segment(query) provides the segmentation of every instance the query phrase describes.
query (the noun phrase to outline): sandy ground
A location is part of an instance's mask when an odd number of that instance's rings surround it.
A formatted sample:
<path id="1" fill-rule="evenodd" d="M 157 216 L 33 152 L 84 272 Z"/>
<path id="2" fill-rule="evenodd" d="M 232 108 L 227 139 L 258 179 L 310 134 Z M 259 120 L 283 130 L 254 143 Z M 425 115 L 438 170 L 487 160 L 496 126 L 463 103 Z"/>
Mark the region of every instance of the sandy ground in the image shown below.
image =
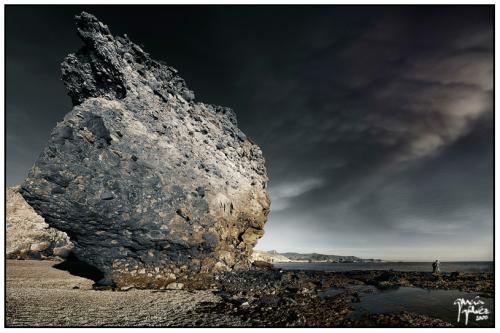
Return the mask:
<path id="1" fill-rule="evenodd" d="M 124 292 L 102 291 L 91 290 L 92 281 L 52 267 L 57 262 L 49 261 L 7 260 L 7 316 L 6 320 L 7 326 L 13 327 L 18 326 L 245 326 L 238 317 L 213 313 L 202 313 L 195 310 L 201 302 L 219 302 L 220 298 L 209 291 L 165 291 L 157 292 L 149 290 L 131 290 Z"/>

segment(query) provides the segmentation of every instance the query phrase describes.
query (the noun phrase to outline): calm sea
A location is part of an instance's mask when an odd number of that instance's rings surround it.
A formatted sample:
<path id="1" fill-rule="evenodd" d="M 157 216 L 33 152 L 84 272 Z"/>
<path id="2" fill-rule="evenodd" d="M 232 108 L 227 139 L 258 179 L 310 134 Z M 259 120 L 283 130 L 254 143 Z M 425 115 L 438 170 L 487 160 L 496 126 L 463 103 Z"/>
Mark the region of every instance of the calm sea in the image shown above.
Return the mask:
<path id="1" fill-rule="evenodd" d="M 432 262 L 383 262 L 381 263 L 274 263 L 273 265 L 278 268 L 287 269 L 334 271 L 340 272 L 344 271 L 361 270 L 389 270 L 391 269 L 397 271 L 432 271 Z M 486 261 L 484 262 L 441 262 L 441 272 L 453 272 L 457 271 L 462 272 L 493 272 L 494 263 L 490 261 Z"/>

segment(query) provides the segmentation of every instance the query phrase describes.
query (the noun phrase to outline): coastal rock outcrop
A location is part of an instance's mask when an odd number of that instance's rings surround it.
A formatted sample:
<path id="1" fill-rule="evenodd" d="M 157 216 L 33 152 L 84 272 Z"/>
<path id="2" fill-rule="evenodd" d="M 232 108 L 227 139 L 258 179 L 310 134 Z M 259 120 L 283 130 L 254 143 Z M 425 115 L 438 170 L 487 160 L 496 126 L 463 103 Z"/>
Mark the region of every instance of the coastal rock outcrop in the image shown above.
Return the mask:
<path id="1" fill-rule="evenodd" d="M 159 288 L 193 278 L 225 271 L 248 269 L 253 246 L 262 235 L 270 204 L 267 192 L 267 176 L 261 149 L 238 128 L 235 114 L 230 108 L 195 102 L 194 95 L 175 69 L 151 58 L 149 54 L 127 37 L 114 37 L 106 26 L 90 14 L 84 12 L 76 17 L 77 31 L 85 45 L 77 53 L 68 55 L 62 64 L 62 77 L 75 106 L 53 130 L 49 140 L 21 188 L 22 196 L 51 226 L 67 233 L 74 245 L 75 256 L 104 272 L 104 283 L 128 286 Z"/>
<path id="2" fill-rule="evenodd" d="M 6 199 L 6 259 L 60 259 L 68 257 L 71 253 L 73 246 L 69 238 L 65 233 L 50 227 L 41 216 L 36 213 L 30 205 L 29 206 L 19 192 L 19 186 L 7 188 Z"/>

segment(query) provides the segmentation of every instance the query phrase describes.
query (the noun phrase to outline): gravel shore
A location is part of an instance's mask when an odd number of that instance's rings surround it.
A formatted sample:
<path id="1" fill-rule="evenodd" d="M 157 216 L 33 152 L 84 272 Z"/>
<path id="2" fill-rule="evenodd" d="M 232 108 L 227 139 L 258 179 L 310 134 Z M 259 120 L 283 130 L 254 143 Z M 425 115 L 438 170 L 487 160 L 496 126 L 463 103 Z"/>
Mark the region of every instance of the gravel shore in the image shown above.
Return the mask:
<path id="1" fill-rule="evenodd" d="M 196 312 L 195 308 L 202 302 L 219 302 L 220 298 L 209 291 L 201 291 L 167 290 L 159 292 L 148 290 L 131 290 L 124 292 L 92 290 L 93 281 L 73 275 L 67 272 L 52 267 L 57 262 L 49 261 L 7 260 L 7 326 L 15 327 L 22 326 L 245 326 L 238 318 L 216 313 Z"/>

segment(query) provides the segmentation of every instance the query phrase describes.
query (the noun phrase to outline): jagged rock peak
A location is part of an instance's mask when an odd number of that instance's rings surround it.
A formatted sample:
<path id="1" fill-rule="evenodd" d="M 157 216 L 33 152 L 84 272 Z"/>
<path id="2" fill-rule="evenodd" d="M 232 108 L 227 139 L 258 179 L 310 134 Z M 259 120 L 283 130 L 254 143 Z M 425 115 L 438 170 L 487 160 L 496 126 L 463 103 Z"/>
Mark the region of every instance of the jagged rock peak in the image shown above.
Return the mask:
<path id="1" fill-rule="evenodd" d="M 86 99 L 92 97 L 100 97 L 121 99 L 130 94 L 137 94 L 136 90 L 142 85 L 148 85 L 154 93 L 166 100 L 168 96 L 177 94 L 187 101 L 193 101 L 195 97 L 193 92 L 189 90 L 185 82 L 178 74 L 177 70 L 151 58 L 149 54 L 143 51 L 141 47 L 130 41 L 128 37 L 114 37 L 107 26 L 101 22 L 94 16 L 84 12 L 76 16 L 76 24 L 79 36 L 86 45 L 75 54 L 71 54 L 62 62 L 62 78 L 67 88 L 74 105 L 79 105 Z"/>

